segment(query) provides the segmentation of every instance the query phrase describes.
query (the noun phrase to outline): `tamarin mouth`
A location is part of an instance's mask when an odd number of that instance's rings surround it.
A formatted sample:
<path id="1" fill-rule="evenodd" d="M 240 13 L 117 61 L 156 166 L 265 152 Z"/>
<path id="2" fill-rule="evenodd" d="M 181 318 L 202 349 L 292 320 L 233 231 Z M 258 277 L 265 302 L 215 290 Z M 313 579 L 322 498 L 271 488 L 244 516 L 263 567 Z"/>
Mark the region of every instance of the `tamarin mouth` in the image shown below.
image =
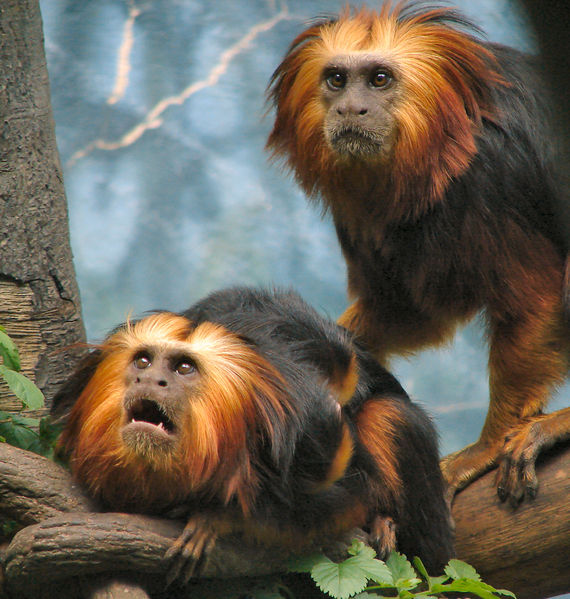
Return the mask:
<path id="1" fill-rule="evenodd" d="M 146 398 L 142 398 L 135 401 L 130 407 L 127 413 L 127 423 L 132 424 L 143 423 L 152 425 L 169 434 L 174 433 L 176 428 L 174 424 L 164 412 L 160 405 L 154 400 Z"/>
<path id="2" fill-rule="evenodd" d="M 357 156 L 375 155 L 382 151 L 382 138 L 373 135 L 368 131 L 360 127 L 343 127 L 339 129 L 332 131 L 329 136 L 331 145 L 339 154 L 345 154 Z"/>

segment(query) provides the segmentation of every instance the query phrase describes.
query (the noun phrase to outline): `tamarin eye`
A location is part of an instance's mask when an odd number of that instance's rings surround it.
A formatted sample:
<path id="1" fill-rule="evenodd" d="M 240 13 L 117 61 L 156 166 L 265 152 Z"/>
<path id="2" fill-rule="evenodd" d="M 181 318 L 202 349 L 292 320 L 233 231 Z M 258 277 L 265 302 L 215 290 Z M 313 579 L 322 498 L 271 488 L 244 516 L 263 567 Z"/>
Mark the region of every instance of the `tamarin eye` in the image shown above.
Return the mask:
<path id="1" fill-rule="evenodd" d="M 177 374 L 183 375 L 187 375 L 193 373 L 196 369 L 195 365 L 191 360 L 187 359 L 181 359 L 176 365 L 174 369 Z"/>
<path id="2" fill-rule="evenodd" d="M 133 361 L 135 368 L 140 369 L 145 369 L 151 365 L 151 359 L 149 355 L 144 353 L 143 353 L 136 355 Z"/>
<path id="3" fill-rule="evenodd" d="M 392 78 L 388 72 L 384 70 L 376 70 L 370 79 L 370 84 L 377 88 L 382 88 L 387 86 L 391 82 Z"/>
<path id="4" fill-rule="evenodd" d="M 326 78 L 326 80 L 329 86 L 335 89 L 339 89 L 344 87 L 346 83 L 346 76 L 342 73 L 338 71 L 330 72 Z"/>

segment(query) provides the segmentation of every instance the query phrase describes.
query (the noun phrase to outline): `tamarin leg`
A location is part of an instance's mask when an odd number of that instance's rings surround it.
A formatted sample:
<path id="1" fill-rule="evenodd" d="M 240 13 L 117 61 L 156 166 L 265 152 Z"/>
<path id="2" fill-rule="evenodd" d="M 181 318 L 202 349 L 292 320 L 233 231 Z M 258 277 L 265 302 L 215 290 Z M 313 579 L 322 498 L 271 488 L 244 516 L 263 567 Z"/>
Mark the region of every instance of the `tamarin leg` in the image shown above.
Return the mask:
<path id="1" fill-rule="evenodd" d="M 469 318 L 458 318 L 442 319 L 432 318 L 417 312 L 410 313 L 405 311 L 404 306 L 397 310 L 391 310 L 366 306 L 363 301 L 359 299 L 349 306 L 338 320 L 338 324 L 352 331 L 358 339 L 385 366 L 392 356 L 410 354 L 423 348 L 444 343 L 452 339 L 458 325 Z"/>
<path id="2" fill-rule="evenodd" d="M 442 462 L 442 468 L 449 485 L 449 497 L 496 464 L 500 459 L 506 436 L 515 434 L 516 445 L 522 448 L 527 445 L 532 446 L 532 426 L 528 426 L 544 407 L 552 390 L 563 381 L 568 367 L 568 341 L 565 337 L 559 291 L 556 285 L 556 276 L 547 283 L 543 279 L 540 294 L 531 288 L 526 291 L 524 307 L 519 303 L 519 311 L 508 316 L 489 311 L 490 327 L 489 379 L 490 403 L 485 423 L 479 441 L 445 458 Z M 529 480 L 534 481 L 534 458 L 523 465 L 514 463 L 513 468 L 522 468 Z M 522 481 L 515 484 L 507 484 L 499 492 L 503 500 L 511 490 L 518 492 Z M 511 476 L 503 467 L 502 480 Z M 517 456 L 524 456 L 524 448 Z"/>
<path id="3" fill-rule="evenodd" d="M 391 551 L 395 550 L 397 546 L 396 541 L 396 525 L 391 517 L 377 515 L 370 524 L 370 530 L 368 540 L 369 544 L 376 550 L 379 559 L 386 559 Z"/>
<path id="4" fill-rule="evenodd" d="M 408 555 L 414 554 L 420 557 L 430 572 L 441 572 L 453 551 L 449 509 L 443 498 L 444 482 L 439 466 L 436 436 L 432 423 L 420 407 L 408 401 L 400 401 L 395 398 L 379 396 L 366 401 L 355 418 L 358 438 L 378 469 L 380 475 L 376 482 L 370 481 L 369 492 L 377 497 L 378 510 L 372 514 L 368 523 L 369 543 L 375 548 L 382 560 L 393 548 Z M 418 492 L 420 481 L 422 490 Z"/>

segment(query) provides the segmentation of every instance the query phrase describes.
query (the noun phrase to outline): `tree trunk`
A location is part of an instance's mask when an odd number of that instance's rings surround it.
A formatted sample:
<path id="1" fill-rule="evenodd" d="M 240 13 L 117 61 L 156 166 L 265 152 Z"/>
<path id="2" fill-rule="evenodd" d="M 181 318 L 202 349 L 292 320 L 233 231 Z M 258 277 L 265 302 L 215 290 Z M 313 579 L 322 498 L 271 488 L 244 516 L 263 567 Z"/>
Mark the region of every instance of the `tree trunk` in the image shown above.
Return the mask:
<path id="1" fill-rule="evenodd" d="M 114 597 L 128 596 L 127 592 L 162 598 L 168 564 L 163 559 L 164 553 L 184 528 L 181 522 L 131 514 L 101 513 L 93 510 L 93 505 L 74 484 L 66 471 L 42 457 L 6 445 L 0 446 L 0 510 L 25 523 L 36 522 L 16 534 L 5 553 L 5 580 L 10 599 L 41 599 L 56 596 L 60 599 Z M 498 501 L 494 484 L 495 472 L 490 472 L 459 494 L 454 503 L 453 513 L 456 523 L 456 545 L 458 557 L 473 565 L 487 583 L 516 592 L 519 599 L 540 599 L 570 591 L 570 570 L 564 563 L 570 553 L 570 505 L 567 499 L 570 493 L 570 443 L 556 448 L 542 458 L 537 469 L 540 485 L 538 497 L 514 510 Z M 277 551 L 250 547 L 235 537 L 219 540 L 202 575 L 207 578 L 257 577 L 285 571 L 286 555 Z M 197 597 L 196 588 L 192 585 L 184 589 L 176 589 L 176 598 Z M 102 591 L 106 579 L 112 582 Z"/>
<path id="2" fill-rule="evenodd" d="M 65 378 L 81 349 L 72 346 L 85 339 L 68 235 L 67 210 L 55 137 L 38 0 L 2 0 L 0 7 L 0 105 L 1 126 L 0 149 L 0 322 L 21 349 L 23 370 L 50 398 Z M 0 512 L 23 526 L 5 550 L 3 596 L 14 598 L 106 599 L 162 597 L 167 566 L 162 558 L 165 551 L 182 530 L 183 523 L 135 515 L 101 513 L 61 467 L 39 456 L 0 443 Z M 567 500 L 570 492 L 570 446 L 553 451 L 537 469 L 541 485 L 537 499 L 514 512 L 497 501 L 491 472 L 459 494 L 454 504 L 458 556 L 474 565 L 488 583 L 515 591 L 521 599 L 539 598 L 570 591 L 570 570 L 562 563 L 570 553 L 570 506 Z M 285 556 L 277 552 L 245 547 L 239 539 L 223 539 L 217 545 L 203 575 L 209 577 L 257 576 L 284 571 Z M 15 409 L 21 407 L 5 389 L 0 388 L 0 408 Z M 196 586 L 176 591 L 177 598 L 197 596 Z"/>
<path id="3" fill-rule="evenodd" d="M 70 366 L 81 350 L 71 346 L 85 339 L 69 241 L 67 209 L 60 163 L 56 144 L 38 0 L 1 0 L 0 11 L 0 110 L 2 132 L 0 140 L 0 323 L 16 343 L 22 356 L 22 372 L 34 380 L 48 399 L 68 375 Z M 6 386 L 0 389 L 0 408 L 5 409 L 18 409 L 22 406 L 9 392 Z"/>

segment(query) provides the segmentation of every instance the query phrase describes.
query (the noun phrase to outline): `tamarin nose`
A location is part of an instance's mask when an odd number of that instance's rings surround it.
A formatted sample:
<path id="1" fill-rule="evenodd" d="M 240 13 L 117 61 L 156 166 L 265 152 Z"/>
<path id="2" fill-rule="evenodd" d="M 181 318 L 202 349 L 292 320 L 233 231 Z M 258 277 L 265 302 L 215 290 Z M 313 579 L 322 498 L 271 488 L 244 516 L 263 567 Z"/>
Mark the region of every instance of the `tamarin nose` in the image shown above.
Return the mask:
<path id="1" fill-rule="evenodd" d="M 166 387 L 169 385 L 165 379 L 160 378 L 157 380 L 153 377 L 149 375 L 141 375 L 136 377 L 135 381 L 137 384 L 142 383 L 151 384 L 156 384 L 162 387 Z"/>
<path id="2" fill-rule="evenodd" d="M 368 110 L 367 108 L 347 105 L 348 106 L 343 106 L 337 107 L 337 113 L 340 115 L 351 115 L 362 116 L 367 114 Z"/>

